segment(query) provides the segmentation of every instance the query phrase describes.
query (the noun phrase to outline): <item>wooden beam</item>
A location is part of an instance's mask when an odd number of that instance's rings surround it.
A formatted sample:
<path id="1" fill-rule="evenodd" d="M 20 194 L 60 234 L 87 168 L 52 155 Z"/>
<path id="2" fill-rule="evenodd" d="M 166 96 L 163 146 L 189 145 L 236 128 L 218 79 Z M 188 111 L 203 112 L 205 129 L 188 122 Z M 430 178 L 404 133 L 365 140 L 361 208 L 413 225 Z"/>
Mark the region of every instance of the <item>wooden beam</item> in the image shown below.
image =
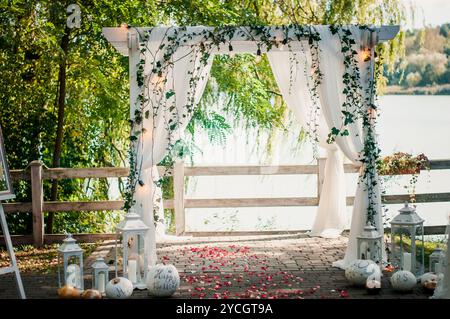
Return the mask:
<path id="1" fill-rule="evenodd" d="M 325 170 L 326 158 L 319 158 L 317 161 L 318 170 L 317 175 L 317 196 L 320 203 L 320 197 L 324 181 L 325 175 Z"/>
<path id="2" fill-rule="evenodd" d="M 129 56 L 128 37 L 128 32 L 130 31 L 137 32 L 142 35 L 151 29 L 150 27 L 127 28 L 125 27 L 105 27 L 101 30 L 104 36 L 113 46 L 121 54 L 125 56 Z M 400 30 L 400 26 L 380 26 L 376 28 L 378 35 L 378 42 L 384 42 L 394 38 Z M 239 45 L 254 41 L 248 38 L 248 36 L 238 32 L 232 37 L 231 42 L 236 45 L 236 49 L 234 51 L 239 50 Z M 282 40 L 285 36 L 282 30 L 277 26 L 271 26 L 273 36 Z M 197 32 L 205 29 L 213 31 L 214 27 L 195 26 L 187 26 L 187 32 Z M 184 45 L 193 45 L 192 41 L 197 41 L 193 40 L 183 44 Z M 158 28 L 166 30 L 169 27 L 156 27 L 152 29 Z M 237 26 L 236 31 L 240 28 L 245 29 L 245 26 L 241 27 Z M 295 36 L 292 29 L 290 36 Z M 280 50 L 273 46 L 272 50 Z"/>
<path id="3" fill-rule="evenodd" d="M 205 166 L 185 167 L 185 176 L 198 176 L 239 175 L 283 175 L 306 174 L 317 174 L 318 170 L 317 165 L 284 165 L 282 166 Z"/>
<path id="4" fill-rule="evenodd" d="M 19 245 L 33 244 L 33 236 L 31 235 L 10 235 L 12 243 L 14 246 Z M 5 240 L 3 235 L 0 235 L 0 244 L 1 246 L 5 246 Z"/>
<path id="5" fill-rule="evenodd" d="M 26 181 L 30 181 L 31 177 L 30 176 L 30 171 L 26 170 L 10 170 L 10 173 L 12 181 L 19 181 L 21 180 Z"/>
<path id="6" fill-rule="evenodd" d="M 102 32 L 103 36 L 107 39 L 118 52 L 124 56 L 128 56 L 129 54 L 128 41 L 127 37 L 128 33 L 128 28 L 124 27 L 104 27 L 103 29 L 102 27 Z"/>
<path id="7" fill-rule="evenodd" d="M 430 169 L 433 170 L 450 169 L 450 159 L 440 159 L 436 160 L 430 160 Z"/>
<path id="8" fill-rule="evenodd" d="M 117 210 L 121 210 L 124 202 L 120 200 L 116 201 L 85 201 L 63 202 L 43 202 L 43 211 L 48 212 L 64 212 L 71 211 L 69 212 L 84 211 L 94 211 Z M 32 211 L 32 203 L 28 202 L 20 202 L 18 203 L 7 203 L 3 204 L 4 209 L 6 213 L 28 213 Z M 165 209 L 174 209 L 174 203 L 173 199 L 163 200 L 163 205 Z"/>
<path id="9" fill-rule="evenodd" d="M 4 203 L 3 206 L 5 213 L 31 213 L 32 211 L 32 203 L 30 202 L 17 202 L 13 203 Z"/>
<path id="10" fill-rule="evenodd" d="M 397 35 L 400 30 L 400 26 L 399 25 L 396 25 L 392 26 L 385 26 L 379 27 L 377 28 L 378 38 L 378 43 L 385 42 L 392 39 Z"/>
<path id="11" fill-rule="evenodd" d="M 43 200 L 43 181 L 42 177 L 43 165 L 40 161 L 34 161 L 30 163 L 31 171 L 31 181 L 32 203 L 32 218 L 33 238 L 33 242 L 35 246 L 39 247 L 43 245 L 44 239 L 43 237 L 44 231 Z"/>
<path id="12" fill-rule="evenodd" d="M 295 197 L 293 198 L 241 198 L 219 199 L 185 199 L 185 208 L 210 208 L 233 207 L 279 207 L 298 206 L 318 206 L 318 197 Z"/>
<path id="13" fill-rule="evenodd" d="M 85 211 L 96 211 L 117 210 L 121 210 L 123 206 L 123 201 L 82 201 L 66 202 L 60 201 L 62 202 L 44 202 L 44 211 L 49 212 L 59 212 L 78 211 L 76 212 Z"/>
<path id="14" fill-rule="evenodd" d="M 184 187 L 184 162 L 177 160 L 174 165 L 173 192 L 174 190 L 174 207 L 175 223 L 176 235 L 180 235 L 184 233 L 185 229 L 185 218 L 184 195 L 185 192 Z"/>
<path id="15" fill-rule="evenodd" d="M 52 168 L 44 170 L 43 177 L 45 179 L 62 179 L 85 178 L 97 178 L 120 177 L 127 177 L 129 174 L 129 168 L 119 167 L 103 167 L 101 168 Z"/>
<path id="16" fill-rule="evenodd" d="M 116 239 L 116 234 L 112 233 L 93 234 L 87 233 L 89 234 L 73 234 L 73 237 L 80 243 L 93 243 L 98 241 L 111 240 Z M 46 244 L 61 243 L 62 241 L 66 236 L 65 234 L 46 234 L 44 240 Z"/>

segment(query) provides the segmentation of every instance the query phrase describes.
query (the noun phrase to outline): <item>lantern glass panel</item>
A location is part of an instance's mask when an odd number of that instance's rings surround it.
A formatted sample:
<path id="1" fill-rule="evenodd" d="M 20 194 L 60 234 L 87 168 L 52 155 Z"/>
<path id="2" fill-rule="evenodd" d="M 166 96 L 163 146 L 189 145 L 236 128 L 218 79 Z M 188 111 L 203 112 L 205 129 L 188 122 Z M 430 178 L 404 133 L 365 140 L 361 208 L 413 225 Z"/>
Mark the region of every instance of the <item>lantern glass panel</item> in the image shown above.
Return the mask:
<path id="1" fill-rule="evenodd" d="M 76 244 L 76 240 L 72 238 L 72 234 L 68 234 L 67 238 L 64 239 L 62 244 L 58 247 L 58 278 L 59 286 L 68 285 L 72 286 L 82 291 L 84 289 L 83 272 L 83 252 L 81 248 Z"/>
<path id="2" fill-rule="evenodd" d="M 97 290 L 102 293 L 104 293 L 106 288 L 106 285 L 109 280 L 109 266 L 104 262 L 103 258 L 99 257 L 94 263 L 92 267 L 93 269 L 93 281 L 92 285 L 93 289 Z"/>
<path id="3" fill-rule="evenodd" d="M 149 228 L 142 222 L 139 215 L 136 214 L 132 208 L 125 217 L 125 218 L 117 227 L 119 241 L 116 241 L 116 273 L 119 268 L 119 261 L 121 264 L 120 269 L 121 267 L 124 276 L 130 280 L 135 288 L 142 289 L 146 289 L 146 282 L 145 282 L 147 271 L 147 254 L 145 244 L 145 236 Z M 119 243 L 121 247 L 118 248 Z M 118 260 L 122 257 L 120 261 Z"/>
<path id="4" fill-rule="evenodd" d="M 424 270 L 424 250 L 423 225 L 392 225 L 391 231 L 392 251 L 391 262 L 396 268 L 409 271 L 417 275 L 423 274 Z"/>
<path id="5" fill-rule="evenodd" d="M 442 249 L 438 248 L 437 248 L 430 254 L 429 259 L 429 271 L 431 272 L 440 273 L 441 271 L 441 264 L 445 257 L 445 254 Z"/>
<path id="6" fill-rule="evenodd" d="M 124 249 L 122 254 L 123 258 L 122 264 L 124 276 L 128 278 L 135 286 L 145 283 L 145 267 L 144 263 L 145 257 L 144 255 L 145 251 L 144 242 L 144 238 L 143 234 L 138 233 L 136 234 L 127 234 L 123 237 L 123 241 L 122 241 Z"/>

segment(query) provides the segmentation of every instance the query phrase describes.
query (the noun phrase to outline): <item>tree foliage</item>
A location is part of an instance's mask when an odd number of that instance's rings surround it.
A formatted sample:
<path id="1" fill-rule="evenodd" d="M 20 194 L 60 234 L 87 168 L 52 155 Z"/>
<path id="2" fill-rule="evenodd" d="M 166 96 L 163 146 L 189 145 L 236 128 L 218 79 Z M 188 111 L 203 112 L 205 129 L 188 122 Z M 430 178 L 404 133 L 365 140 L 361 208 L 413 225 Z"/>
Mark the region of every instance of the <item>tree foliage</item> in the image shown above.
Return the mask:
<path id="1" fill-rule="evenodd" d="M 424 29 L 409 31 L 406 35 L 405 43 L 406 57 L 404 60 L 397 62 L 398 71 L 391 74 L 387 74 L 390 85 L 400 85 L 405 88 L 418 87 L 424 87 L 450 84 L 450 24 L 445 24 L 437 27 L 428 27 Z"/>

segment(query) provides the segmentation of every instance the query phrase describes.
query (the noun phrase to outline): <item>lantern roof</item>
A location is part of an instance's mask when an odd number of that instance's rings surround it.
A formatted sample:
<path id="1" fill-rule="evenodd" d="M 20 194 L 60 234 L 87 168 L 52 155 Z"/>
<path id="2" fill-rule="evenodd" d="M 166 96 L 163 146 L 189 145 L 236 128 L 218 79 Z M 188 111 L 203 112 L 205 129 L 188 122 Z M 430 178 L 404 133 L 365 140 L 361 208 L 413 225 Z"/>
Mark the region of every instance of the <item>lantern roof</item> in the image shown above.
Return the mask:
<path id="1" fill-rule="evenodd" d="M 382 237 L 382 235 L 378 232 L 376 228 L 370 224 L 367 224 L 364 228 L 362 233 L 356 238 L 361 239 L 378 239 Z"/>
<path id="2" fill-rule="evenodd" d="M 109 269 L 109 267 L 104 261 L 103 257 L 98 257 L 94 262 L 92 266 L 93 269 Z"/>
<path id="3" fill-rule="evenodd" d="M 135 213 L 134 209 L 130 209 L 126 215 L 125 214 L 125 219 L 120 222 L 117 227 L 118 232 L 119 231 L 126 232 L 126 231 L 133 232 L 139 232 L 146 231 L 150 228 L 148 226 L 144 224 L 139 215 Z"/>
<path id="4" fill-rule="evenodd" d="M 445 256 L 445 254 L 443 250 L 441 248 L 437 247 L 436 247 L 432 253 L 431 252 L 430 257 L 436 257 Z"/>
<path id="5" fill-rule="evenodd" d="M 415 209 L 415 207 L 411 206 L 406 202 L 403 208 L 398 211 L 401 212 L 390 221 L 391 225 L 403 225 L 407 226 L 420 225 L 424 223 L 424 219 L 421 218 L 417 213 Z"/>
<path id="6" fill-rule="evenodd" d="M 73 235 L 69 233 L 65 239 L 64 239 L 62 244 L 58 247 L 58 252 L 63 253 L 70 253 L 81 252 L 83 251 L 80 246 L 76 243 L 76 240 L 71 236 Z"/>

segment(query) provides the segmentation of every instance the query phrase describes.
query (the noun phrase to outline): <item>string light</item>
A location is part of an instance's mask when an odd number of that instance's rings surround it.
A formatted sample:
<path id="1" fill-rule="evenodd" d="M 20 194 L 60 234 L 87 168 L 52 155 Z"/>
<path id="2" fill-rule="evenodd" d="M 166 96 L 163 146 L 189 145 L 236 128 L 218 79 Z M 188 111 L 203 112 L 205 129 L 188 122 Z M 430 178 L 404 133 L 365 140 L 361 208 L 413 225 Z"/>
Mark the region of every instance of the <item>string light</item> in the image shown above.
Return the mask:
<path id="1" fill-rule="evenodd" d="M 368 48 L 363 48 L 359 53 L 360 60 L 363 62 L 367 62 L 370 61 L 371 57 L 371 50 Z"/>

